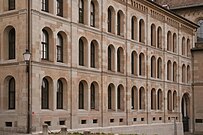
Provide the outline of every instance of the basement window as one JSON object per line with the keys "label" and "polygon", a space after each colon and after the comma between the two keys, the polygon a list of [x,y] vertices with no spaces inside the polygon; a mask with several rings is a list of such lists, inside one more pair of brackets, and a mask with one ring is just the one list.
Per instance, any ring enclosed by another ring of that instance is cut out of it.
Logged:
{"label": "basement window", "polygon": [[51,121],[45,121],[43,122],[49,126],[51,126]]}
{"label": "basement window", "polygon": [[5,122],[5,126],[8,127],[12,127],[12,122]]}

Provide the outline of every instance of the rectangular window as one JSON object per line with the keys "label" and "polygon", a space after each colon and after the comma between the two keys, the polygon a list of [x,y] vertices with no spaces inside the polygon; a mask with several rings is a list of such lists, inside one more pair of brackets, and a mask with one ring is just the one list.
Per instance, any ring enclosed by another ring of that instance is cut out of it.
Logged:
{"label": "rectangular window", "polygon": [[48,10],[48,0],[42,0],[42,11],[48,12],[49,8]]}
{"label": "rectangular window", "polygon": [[43,122],[49,126],[51,126],[51,121],[45,121]]}
{"label": "rectangular window", "polygon": [[5,122],[5,126],[8,127],[12,127],[12,122]]}
{"label": "rectangular window", "polygon": [[203,123],[203,120],[201,119],[196,119],[195,122],[198,123]]}
{"label": "rectangular window", "polygon": [[57,15],[59,16],[63,16],[63,0],[57,0]]}
{"label": "rectangular window", "polygon": [[86,124],[88,122],[85,120],[81,120],[81,124]]}
{"label": "rectangular window", "polygon": [[8,9],[10,10],[14,10],[15,8],[15,0],[9,0],[8,3]]}
{"label": "rectangular window", "polygon": [[93,122],[94,124],[99,122],[98,121],[97,119],[93,119]]}
{"label": "rectangular window", "polygon": [[59,121],[59,125],[65,125],[65,121],[63,120],[61,121]]}

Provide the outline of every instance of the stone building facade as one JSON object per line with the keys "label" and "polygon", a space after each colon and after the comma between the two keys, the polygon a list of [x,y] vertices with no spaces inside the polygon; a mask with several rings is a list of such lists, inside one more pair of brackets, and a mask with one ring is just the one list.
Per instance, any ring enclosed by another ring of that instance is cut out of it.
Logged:
{"label": "stone building facade", "polygon": [[193,64],[192,69],[193,77],[193,85],[192,90],[194,94],[192,95],[194,96],[193,109],[194,119],[193,117],[194,131],[196,133],[201,132],[202,134],[203,130],[203,119],[202,104],[201,106],[202,100],[202,96],[201,92],[202,86],[202,72],[201,68],[202,62],[202,57],[203,29],[203,1],[201,0],[181,0],[177,1],[173,0],[169,1],[165,0],[157,0],[155,1],[161,5],[168,5],[170,9],[171,10],[193,22],[199,25],[198,29],[197,30],[195,41],[196,45],[195,46],[192,50],[192,58]]}
{"label": "stone building facade", "polygon": [[[40,131],[44,123],[48,124],[51,130],[59,130],[61,126],[65,126],[69,129],[94,128],[105,128],[109,127],[120,126],[117,131],[122,130],[122,127],[131,127],[138,126],[141,133],[145,133],[145,127],[157,125],[157,131],[151,132],[154,133],[168,131],[168,134],[173,134],[170,125],[174,118],[177,122],[179,135],[182,134],[182,122],[187,115],[187,122],[185,126],[189,132],[193,130],[192,121],[193,114],[192,107],[192,92],[191,85],[192,79],[191,68],[192,66],[190,49],[194,47],[195,39],[195,32],[197,25],[151,1],[145,0],[45,0],[38,1],[16,0],[2,0],[0,3],[0,69],[1,74],[0,79],[0,126],[2,130],[16,130],[19,132],[26,132],[29,123],[33,132]],[[28,73],[23,57],[24,50],[27,49],[31,52],[31,59],[29,63]],[[31,118],[28,117],[28,95],[30,95],[31,101]],[[30,94],[27,92],[30,87]]]}

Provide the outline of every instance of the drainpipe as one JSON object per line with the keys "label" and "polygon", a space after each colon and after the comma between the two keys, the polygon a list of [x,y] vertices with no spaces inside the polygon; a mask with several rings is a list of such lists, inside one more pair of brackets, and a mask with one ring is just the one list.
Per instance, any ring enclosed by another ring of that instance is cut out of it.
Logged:
{"label": "drainpipe", "polygon": [[[31,87],[30,89],[31,83],[31,73],[30,75],[31,71],[30,73],[31,66],[30,61],[31,63],[31,57],[30,59],[27,66],[28,78],[28,107],[27,122],[27,133],[31,133],[32,131],[32,115],[31,100]],[[28,30],[28,43],[27,48],[30,53],[31,51],[31,41],[30,43],[31,39],[31,10],[30,12],[31,8],[31,0],[28,0],[27,18],[27,21],[28,25],[27,23],[28,28],[27,26]]]}

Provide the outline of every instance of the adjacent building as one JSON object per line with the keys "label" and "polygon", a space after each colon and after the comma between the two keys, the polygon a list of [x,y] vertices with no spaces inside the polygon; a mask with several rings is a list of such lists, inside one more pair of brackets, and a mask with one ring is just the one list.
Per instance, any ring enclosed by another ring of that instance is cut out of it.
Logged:
{"label": "adjacent building", "polygon": [[[192,132],[194,128],[193,123],[193,115],[192,70],[192,59],[190,49],[194,47],[196,41],[195,36],[197,25],[190,21],[151,1],[145,0],[42,0],[38,1],[34,0],[1,0],[0,5],[0,104],[0,130],[13,130],[19,132],[34,132],[41,131],[44,123],[49,125],[50,130],[59,130],[61,126],[65,126],[69,129],[93,128],[98,131],[112,132],[111,127],[119,127],[113,132],[140,133],[173,134],[174,125],[173,120],[176,120],[178,135],[183,134],[183,130]],[[23,54],[27,48],[31,54],[31,58],[27,66],[23,59]]]}

